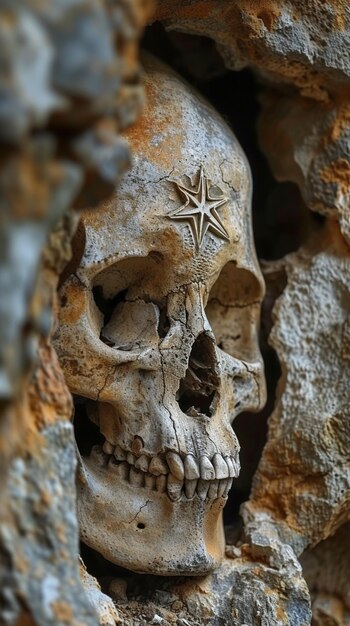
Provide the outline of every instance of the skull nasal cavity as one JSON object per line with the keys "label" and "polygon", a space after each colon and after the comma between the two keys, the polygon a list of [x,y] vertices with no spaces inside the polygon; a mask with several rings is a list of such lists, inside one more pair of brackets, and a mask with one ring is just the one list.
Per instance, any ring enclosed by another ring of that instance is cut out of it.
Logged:
{"label": "skull nasal cavity", "polygon": [[216,356],[215,344],[212,338],[205,333],[201,333],[194,342],[189,358],[188,367],[185,376],[180,383],[177,399],[181,410],[189,416],[196,417],[203,415],[211,417],[214,411],[214,401],[220,382],[218,374],[218,366]]}

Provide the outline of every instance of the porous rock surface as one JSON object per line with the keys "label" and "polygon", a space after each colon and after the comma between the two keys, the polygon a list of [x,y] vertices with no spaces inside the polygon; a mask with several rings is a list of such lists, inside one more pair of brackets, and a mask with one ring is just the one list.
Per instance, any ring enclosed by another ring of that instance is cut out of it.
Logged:
{"label": "porous rock surface", "polygon": [[57,421],[41,431],[40,438],[35,444],[41,448],[41,452],[29,458],[17,458],[10,467],[8,479],[8,508],[2,521],[0,539],[1,546],[0,551],[2,588],[1,617],[4,624],[24,623],[49,624],[65,624],[93,626],[96,622],[94,611],[85,594],[79,577],[77,520],[74,514],[75,504],[75,457],[71,423]]}
{"label": "porous rock surface", "polygon": [[[244,544],[239,547],[227,545],[227,555],[218,569],[210,576],[193,579],[156,579],[145,586],[127,585],[124,598],[114,596],[117,602],[119,615],[124,626],[144,626],[158,623],[164,626],[200,626],[204,625],[217,626],[224,624],[239,626],[246,624],[261,624],[268,626],[278,626],[282,624],[293,624],[293,626],[304,626],[310,623],[309,593],[293,552],[287,545],[283,551],[283,557],[273,563],[267,560],[268,550],[254,553],[248,544]],[[113,584],[108,591],[113,598]]]}
{"label": "porous rock surface", "polygon": [[350,622],[350,603],[348,577],[350,552],[350,528],[347,522],[331,537],[317,545],[316,548],[306,551],[301,558],[304,575],[310,589],[312,600],[314,622],[316,626],[347,626]]}
{"label": "porous rock surface", "polygon": [[[147,3],[142,7],[135,2],[104,3],[97,0],[81,0],[57,1],[54,5],[28,1],[15,3],[3,2],[0,11],[0,46],[2,62],[0,73],[1,100],[0,113],[0,177],[1,201],[0,290],[7,295],[0,302],[0,397],[5,406],[1,421],[7,431],[6,446],[1,448],[2,464],[6,461],[16,443],[16,429],[11,427],[16,418],[12,403],[16,398],[33,361],[38,337],[47,334],[50,323],[49,304],[36,280],[42,253],[49,235],[73,204],[75,208],[93,207],[112,193],[117,177],[129,162],[129,150],[117,134],[136,117],[142,99],[136,50],[141,29],[149,9]],[[56,273],[61,271],[67,260],[65,249],[55,267]],[[68,242],[72,228],[64,234]]]}
{"label": "porous rock surface", "polygon": [[148,3],[89,0],[67,0],[50,3],[30,1],[3,2],[0,9],[1,93],[0,116],[0,405],[0,468],[1,472],[0,521],[0,622],[5,625],[36,624],[97,624],[97,615],[82,587],[77,559],[79,540],[75,508],[75,445],[71,426],[72,402],[55,354],[46,339],[53,323],[51,315],[58,279],[71,254],[70,241],[79,220],[78,208],[96,206],[114,191],[116,179],[129,163],[129,150],[118,134],[137,116],[142,98],[137,50],[142,27],[150,8]]}
{"label": "porous rock surface", "polygon": [[338,96],[333,104],[316,103],[311,99],[295,94],[287,96],[267,88],[262,98],[263,110],[259,123],[261,145],[267,155],[275,176],[280,181],[292,181],[297,184],[308,207],[324,216],[339,220],[341,231],[346,240],[350,241],[349,195],[350,165],[350,109],[348,99]]}
{"label": "porous rock surface", "polygon": [[269,419],[269,436],[255,477],[250,501],[247,507],[247,521],[255,508],[270,511],[283,536],[288,536],[288,541],[298,554],[307,546],[314,545],[333,534],[339,526],[349,519],[350,476],[347,461],[350,443],[347,425],[349,418],[349,389],[347,377],[349,350],[350,255],[348,247],[334,222],[329,222],[325,232],[319,235],[308,246],[285,258],[284,262],[287,284],[274,309],[275,324],[269,338],[279,357],[282,370],[275,410]]}
{"label": "porous rock surface", "polygon": [[215,0],[183,0],[175,4],[167,0],[160,0],[155,16],[168,28],[212,38],[217,44],[219,51],[230,69],[237,70],[249,66],[256,68],[266,78],[277,83],[293,83],[303,95],[322,101],[328,101],[333,92],[346,88],[350,77],[349,62],[349,24],[350,16],[348,4],[343,0],[331,0],[327,2],[308,0],[304,2],[297,0],[265,0],[261,3],[250,0],[239,0],[233,3],[228,0],[219,1]]}

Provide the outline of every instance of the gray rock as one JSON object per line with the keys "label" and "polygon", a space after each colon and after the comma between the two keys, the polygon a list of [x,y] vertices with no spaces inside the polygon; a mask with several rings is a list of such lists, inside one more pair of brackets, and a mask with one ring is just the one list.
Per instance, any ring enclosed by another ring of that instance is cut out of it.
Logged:
{"label": "gray rock", "polygon": [[7,626],[19,622],[26,615],[31,616],[39,626],[83,623],[89,626],[96,626],[97,618],[88,601],[80,581],[78,554],[79,544],[77,523],[75,513],[75,446],[71,423],[61,421],[45,429],[37,443],[37,450],[27,459],[17,458],[10,467],[8,482],[8,511],[0,529],[0,566],[7,571],[1,572],[2,584],[1,591],[1,623]]}

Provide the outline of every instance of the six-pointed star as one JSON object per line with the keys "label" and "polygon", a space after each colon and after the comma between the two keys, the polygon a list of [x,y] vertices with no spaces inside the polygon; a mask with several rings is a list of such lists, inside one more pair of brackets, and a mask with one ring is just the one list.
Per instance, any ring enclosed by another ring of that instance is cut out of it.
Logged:
{"label": "six-pointed star", "polygon": [[218,208],[227,202],[228,198],[223,195],[219,198],[214,198],[210,196],[209,181],[205,173],[202,165],[200,169],[198,188],[197,190],[190,189],[179,183],[174,181],[181,193],[185,196],[186,200],[185,204],[168,217],[172,219],[184,221],[188,220],[197,249],[200,249],[207,231],[211,231],[220,238],[229,242],[229,236],[217,212]]}

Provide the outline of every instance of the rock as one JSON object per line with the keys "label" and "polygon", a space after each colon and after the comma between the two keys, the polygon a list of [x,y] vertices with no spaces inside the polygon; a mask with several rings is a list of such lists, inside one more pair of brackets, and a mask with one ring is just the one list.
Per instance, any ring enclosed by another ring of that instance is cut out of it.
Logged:
{"label": "rock", "polygon": [[264,105],[259,124],[261,143],[277,179],[281,181],[291,180],[297,184],[308,207],[324,216],[339,220],[342,233],[349,243],[350,239],[349,188],[350,172],[350,109],[347,103],[340,100],[335,106],[329,107],[298,95],[288,96],[267,90],[262,99]]}
{"label": "rock", "polygon": [[0,531],[1,579],[1,620],[4,625],[9,626],[25,619],[25,615],[39,624],[46,624],[54,626],[83,623],[89,626],[97,626],[96,615],[83,591],[79,575],[78,552],[78,528],[75,514],[75,459],[72,427],[68,422],[57,419],[43,430],[36,440],[31,454],[26,459],[16,458],[10,467],[7,485],[8,493],[6,517],[2,519]]}
{"label": "rock", "polygon": [[350,553],[350,524],[344,524],[333,536],[320,543],[313,549],[307,550],[301,557],[303,572],[311,593],[313,618],[316,626],[326,626],[330,624],[337,626],[347,626],[350,622],[350,597],[348,581],[348,576]]}
{"label": "rock", "polygon": [[284,541],[290,544],[299,555],[306,546],[314,545],[332,534],[349,518],[350,476],[346,460],[350,444],[347,427],[350,398],[347,373],[350,350],[348,325],[349,321],[348,309],[350,300],[350,258],[348,249],[335,222],[330,222],[322,235],[318,234],[310,245],[285,258],[284,267],[287,277],[287,286],[274,307],[275,325],[269,338],[280,360],[282,371],[276,407],[270,418],[268,439],[254,481],[250,501],[245,506],[246,526],[258,529],[266,515],[275,525]]}
{"label": "rock", "polygon": [[[261,559],[253,555],[249,544],[242,544],[242,558],[224,559],[220,567],[207,577],[191,578],[160,583],[162,587],[168,589],[168,594],[160,593],[159,589],[153,593],[145,583],[143,594],[139,586],[137,601],[123,606],[124,613],[130,615],[131,611],[140,612],[151,602],[158,614],[165,612],[168,622],[177,626],[220,626],[224,624],[232,626],[241,626],[245,623],[251,626],[259,626],[263,623],[272,626],[305,626],[310,624],[311,615],[309,593],[305,582],[302,577],[300,566],[291,550],[287,560],[281,558],[279,566],[274,565],[263,555]],[[169,609],[167,598],[170,592],[173,597],[172,604],[180,601],[183,606],[181,613],[177,614]],[[283,552],[283,546],[276,541],[274,550]]]}
{"label": "rock", "polygon": [[155,17],[163,22],[167,29],[176,30],[213,38],[228,68],[237,70],[250,66],[257,70],[264,78],[277,84],[285,83],[294,84],[302,95],[325,102],[329,101],[334,89],[341,89],[349,83],[350,74],[349,51],[349,15],[346,5],[333,0],[325,5],[308,1],[301,3],[297,0],[285,0],[282,5],[277,0],[273,0],[263,4],[239,0],[233,4],[228,0],[221,1],[213,0],[204,3],[200,0],[185,0],[175,4],[167,0],[161,0],[158,5]]}
{"label": "rock", "polygon": [[120,616],[111,598],[107,595],[103,593],[97,579],[88,573],[82,561],[80,563],[80,572],[82,581],[89,603],[95,610],[97,614],[99,623],[100,626],[114,626],[122,623]]}
{"label": "rock", "polygon": [[[0,420],[1,522],[0,621],[7,626],[15,623],[97,625],[97,617],[87,600],[79,579],[77,566],[78,536],[75,508],[75,448],[70,425],[72,405],[54,354],[47,341],[53,323],[51,312],[55,305],[55,292],[59,277],[71,254],[70,243],[80,215],[72,209],[83,203],[93,207],[114,192],[117,176],[128,164],[129,154],[117,134],[137,115],[141,102],[137,50],[140,33],[149,10],[149,3],[119,2],[109,3],[97,0],[73,0],[45,3],[28,0],[15,3],[5,0],[0,8],[0,196]],[[101,130],[109,126],[111,115],[115,120],[112,133]]]}

